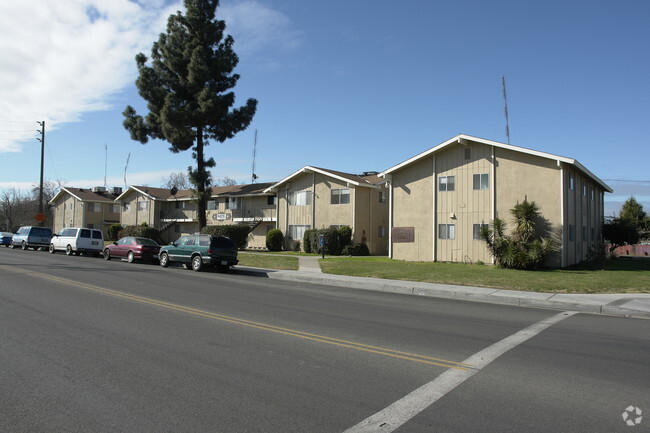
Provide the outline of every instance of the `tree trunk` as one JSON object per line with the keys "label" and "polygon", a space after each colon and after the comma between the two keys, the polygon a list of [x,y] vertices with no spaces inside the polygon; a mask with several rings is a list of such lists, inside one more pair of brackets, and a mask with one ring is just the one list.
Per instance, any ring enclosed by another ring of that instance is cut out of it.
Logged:
{"label": "tree trunk", "polygon": [[203,136],[202,127],[197,127],[197,143],[196,147],[197,165],[197,177],[200,182],[197,182],[198,210],[198,216],[199,232],[207,223],[206,215],[205,184],[206,179],[205,170],[205,163],[203,151],[204,147],[203,142]]}

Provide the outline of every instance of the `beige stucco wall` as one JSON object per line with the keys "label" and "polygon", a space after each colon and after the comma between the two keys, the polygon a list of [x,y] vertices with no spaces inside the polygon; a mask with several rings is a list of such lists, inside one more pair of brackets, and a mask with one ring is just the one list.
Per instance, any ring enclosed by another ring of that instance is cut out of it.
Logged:
{"label": "beige stucco wall", "polygon": [[[604,191],[601,186],[572,166],[564,165],[564,201],[565,219],[562,233],[563,237],[562,243],[565,253],[563,266],[569,266],[584,260],[589,249],[598,244],[601,238],[602,222],[604,215]],[[571,226],[573,229],[574,239],[570,239]],[[573,178],[573,189],[571,189],[571,178]],[[586,191],[582,189],[586,185]]]}
{"label": "beige stucco wall", "polygon": [[414,243],[392,243],[392,258],[411,261],[433,261],[433,234],[432,230],[433,222],[432,218],[433,208],[433,157],[427,157],[393,173],[391,181],[391,191],[393,204],[392,209],[392,227],[414,227]]}
{"label": "beige stucco wall", "polygon": [[[513,224],[510,209],[527,198],[529,202],[534,200],[544,221],[538,223],[537,227],[541,234],[545,231],[545,236],[553,236],[561,245],[561,233],[563,225],[562,216],[561,184],[562,180],[561,170],[556,161],[528,154],[497,148],[495,152],[497,162],[496,169],[496,216],[506,221],[510,230]],[[552,266],[560,266],[560,253],[550,258],[548,264]]]}

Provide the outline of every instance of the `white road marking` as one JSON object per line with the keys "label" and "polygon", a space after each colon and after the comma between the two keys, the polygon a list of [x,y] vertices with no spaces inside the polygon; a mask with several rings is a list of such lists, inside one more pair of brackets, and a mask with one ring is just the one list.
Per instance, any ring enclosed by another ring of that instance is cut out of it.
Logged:
{"label": "white road marking", "polygon": [[502,340],[471,356],[463,362],[472,365],[476,369],[464,370],[448,370],[432,381],[424,385],[377,413],[367,418],[343,433],[383,433],[392,432],[408,421],[459,385],[477,373],[500,356],[538,334],[553,325],[577,313],[577,312],[566,311],[548,318],[534,324]]}

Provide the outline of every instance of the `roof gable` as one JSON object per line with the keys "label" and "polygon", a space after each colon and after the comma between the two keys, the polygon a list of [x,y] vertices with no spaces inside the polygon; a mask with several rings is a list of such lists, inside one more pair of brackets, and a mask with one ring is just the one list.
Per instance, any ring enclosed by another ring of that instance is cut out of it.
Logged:
{"label": "roof gable", "polygon": [[583,172],[607,191],[612,192],[613,190],[605,183],[592,173],[575,159],[565,157],[499,142],[480,138],[464,134],[460,134],[446,141],[386,170],[379,174],[381,178],[414,163],[454,144],[462,144],[469,141],[527,154],[532,155],[565,163],[574,166]]}
{"label": "roof gable", "polygon": [[304,173],[318,173],[346,183],[350,186],[376,188],[377,183],[383,183],[384,181],[378,178],[375,173],[364,175],[359,175],[332,170],[311,166],[305,166],[287,177],[267,188],[264,192],[270,192],[280,187],[281,185],[290,181],[296,177]]}

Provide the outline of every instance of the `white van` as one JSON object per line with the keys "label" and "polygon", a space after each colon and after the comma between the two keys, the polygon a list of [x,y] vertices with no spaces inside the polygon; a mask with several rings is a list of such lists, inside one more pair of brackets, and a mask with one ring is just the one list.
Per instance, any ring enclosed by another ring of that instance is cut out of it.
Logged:
{"label": "white van", "polygon": [[53,236],[49,248],[49,252],[53,254],[57,251],[65,251],[67,255],[78,255],[81,253],[99,256],[103,249],[103,233],[101,230],[85,228],[65,228]]}

